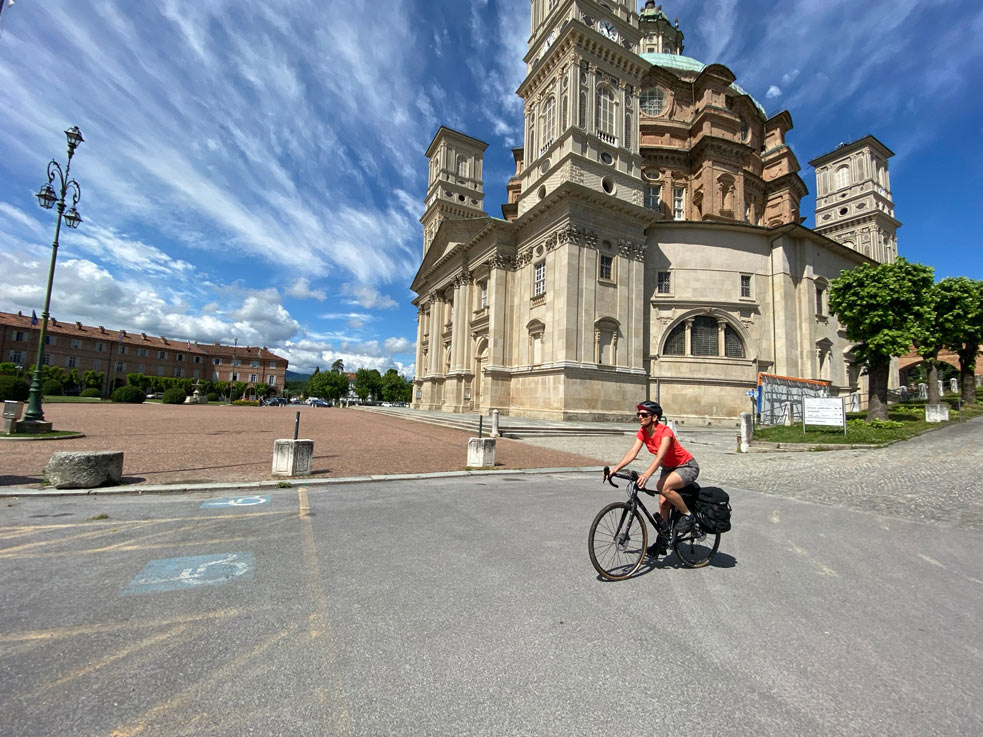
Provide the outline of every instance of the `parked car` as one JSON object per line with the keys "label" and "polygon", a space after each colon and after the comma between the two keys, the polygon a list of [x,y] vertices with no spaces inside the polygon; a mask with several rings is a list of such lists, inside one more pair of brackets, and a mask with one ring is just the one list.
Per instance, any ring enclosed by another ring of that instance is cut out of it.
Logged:
{"label": "parked car", "polygon": [[310,406],[317,407],[331,407],[330,403],[320,399],[313,399],[308,402]]}

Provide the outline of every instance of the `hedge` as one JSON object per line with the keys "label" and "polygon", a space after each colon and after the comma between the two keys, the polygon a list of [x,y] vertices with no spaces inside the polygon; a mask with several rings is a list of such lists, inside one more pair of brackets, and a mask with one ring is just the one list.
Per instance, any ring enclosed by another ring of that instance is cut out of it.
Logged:
{"label": "hedge", "polygon": [[95,397],[96,398],[101,397],[101,390],[94,388],[90,388],[83,390],[80,394],[81,397],[91,398]]}
{"label": "hedge", "polygon": [[143,403],[145,399],[145,393],[137,387],[128,385],[120,387],[114,391],[111,398],[113,402],[130,403]]}
{"label": "hedge", "polygon": [[162,403],[167,404],[183,404],[187,396],[183,388],[177,387],[173,387],[166,390],[163,394],[162,399]]}
{"label": "hedge", "polygon": [[27,401],[30,391],[30,385],[25,381],[15,376],[7,375],[0,375],[0,401],[6,400],[19,401]]}

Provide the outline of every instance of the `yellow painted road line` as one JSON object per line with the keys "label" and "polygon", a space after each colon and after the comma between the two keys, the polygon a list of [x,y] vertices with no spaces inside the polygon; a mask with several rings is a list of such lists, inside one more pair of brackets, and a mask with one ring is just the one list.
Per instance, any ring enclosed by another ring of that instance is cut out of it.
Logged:
{"label": "yellow painted road line", "polygon": [[306,489],[298,487],[299,517],[301,532],[301,548],[307,581],[308,592],[313,604],[313,610],[308,619],[308,629],[312,642],[313,649],[320,653],[324,671],[328,676],[324,686],[316,686],[315,691],[323,711],[325,734],[352,737],[354,732],[351,714],[345,694],[345,686],[340,669],[336,643],[330,621],[327,596],[323,584],[318,562],[311,518],[311,511]]}
{"label": "yellow painted road line", "polygon": [[[63,543],[70,543],[82,540],[89,540],[95,538],[113,534],[115,531],[111,529],[101,529],[83,533],[66,536],[54,537],[50,539],[40,540],[11,547],[0,550],[0,554],[5,556],[14,553],[20,553],[24,551],[53,545]],[[144,522],[140,527],[147,526],[148,522]]]}
{"label": "yellow painted road line", "polygon": [[186,623],[228,619],[236,616],[278,608],[278,605],[272,605],[252,607],[245,609],[231,608],[198,614],[152,619],[129,620],[121,622],[112,622],[19,632],[0,633],[0,643],[55,640],[81,636],[87,636],[109,632],[176,626]]}
{"label": "yellow painted road line", "polygon": [[261,541],[267,539],[281,539],[280,536],[271,536],[267,538],[248,536],[239,536],[235,537],[221,538],[203,540],[191,540],[180,542],[172,542],[148,545],[130,544],[120,546],[116,545],[82,550],[71,550],[44,552],[13,554],[0,553],[0,559],[18,559],[23,558],[32,559],[51,558],[63,556],[73,556],[151,550],[157,550],[186,547]]}
{"label": "yellow painted road line", "polygon": [[244,511],[219,514],[204,514],[192,516],[173,517],[144,520],[123,520],[119,519],[89,520],[79,522],[49,523],[34,525],[24,525],[0,526],[0,540],[8,533],[20,533],[50,529],[67,529],[75,527],[118,527],[122,525],[133,525],[156,524],[174,522],[197,522],[224,519],[277,516],[292,518],[295,514],[290,510],[279,510],[277,511],[251,512]]}
{"label": "yellow painted road line", "polygon": [[134,737],[144,731],[156,721],[166,714],[199,701],[202,693],[208,693],[217,685],[238,677],[239,673],[253,661],[279,642],[299,629],[299,624],[294,624],[272,636],[256,647],[212,672],[209,676],[196,683],[190,685],[172,698],[161,702],[144,713],[131,724],[118,727],[109,733],[109,737]]}

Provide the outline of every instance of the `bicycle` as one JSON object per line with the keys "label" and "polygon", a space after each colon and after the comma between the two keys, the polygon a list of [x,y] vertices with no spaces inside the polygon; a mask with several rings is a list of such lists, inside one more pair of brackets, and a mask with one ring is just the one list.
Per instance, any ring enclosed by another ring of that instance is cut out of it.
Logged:
{"label": "bicycle", "polygon": [[[697,522],[685,533],[675,533],[675,525],[681,514],[672,508],[668,524],[658,512],[651,514],[638,496],[638,473],[634,471],[612,474],[604,467],[604,481],[618,488],[611,478],[615,477],[627,480],[628,501],[609,504],[596,515],[590,528],[589,539],[589,554],[593,566],[602,577],[614,581],[623,580],[634,574],[640,567],[648,551],[648,531],[645,522],[646,517],[655,530],[661,530],[668,539],[668,548],[673,550],[685,567],[696,568],[707,566],[720,545],[720,534],[704,531]],[[700,486],[693,483],[677,491],[692,510]]]}

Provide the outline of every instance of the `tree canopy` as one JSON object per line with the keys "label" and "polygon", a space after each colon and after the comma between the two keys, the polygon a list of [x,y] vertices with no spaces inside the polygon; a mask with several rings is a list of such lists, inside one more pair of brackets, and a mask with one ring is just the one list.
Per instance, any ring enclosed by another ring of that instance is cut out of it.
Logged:
{"label": "tree canopy", "polygon": [[936,308],[938,330],[940,342],[958,355],[960,363],[960,383],[963,402],[975,402],[975,384],[974,373],[979,347],[983,341],[983,281],[974,280],[964,277],[951,277],[941,280],[936,286],[937,303]]}

